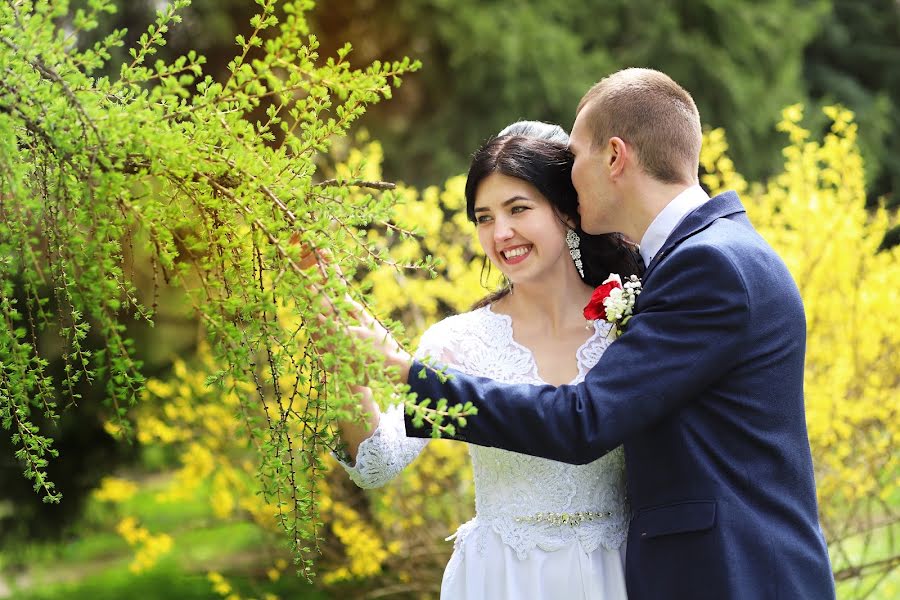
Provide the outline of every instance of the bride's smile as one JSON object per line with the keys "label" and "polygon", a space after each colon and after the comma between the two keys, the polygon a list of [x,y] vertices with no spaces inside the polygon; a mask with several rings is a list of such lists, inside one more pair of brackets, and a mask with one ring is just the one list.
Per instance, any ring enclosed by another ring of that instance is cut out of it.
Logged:
{"label": "bride's smile", "polygon": [[527,245],[520,245],[500,251],[500,253],[504,258],[507,264],[517,264],[525,260],[530,253],[533,246],[529,244]]}

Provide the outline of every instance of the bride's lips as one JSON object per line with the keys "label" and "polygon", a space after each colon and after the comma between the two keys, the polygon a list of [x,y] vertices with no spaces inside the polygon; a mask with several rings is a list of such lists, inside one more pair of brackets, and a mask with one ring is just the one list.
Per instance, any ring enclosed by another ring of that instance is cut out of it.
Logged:
{"label": "bride's lips", "polygon": [[529,256],[533,246],[529,244],[530,245],[524,245],[508,248],[501,251],[500,254],[506,264],[511,265],[517,264],[525,260]]}

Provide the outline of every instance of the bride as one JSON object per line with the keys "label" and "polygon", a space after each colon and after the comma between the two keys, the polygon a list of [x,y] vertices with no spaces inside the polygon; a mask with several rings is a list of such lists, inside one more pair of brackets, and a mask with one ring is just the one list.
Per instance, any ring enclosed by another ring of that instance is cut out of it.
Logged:
{"label": "bride", "polygon": [[[639,271],[636,253],[620,236],[589,236],[580,231],[577,196],[570,180],[572,157],[567,148],[568,137],[560,127],[538,122],[520,122],[506,128],[474,154],[465,189],[468,218],[475,223],[480,244],[488,258],[508,279],[506,287],[479,302],[472,311],[446,318],[424,332],[416,355],[464,372],[505,382],[561,385],[580,382],[611,341],[609,325],[598,320],[586,329],[582,311],[595,287],[612,272],[625,276]],[[587,465],[576,466],[492,448],[469,445],[475,478],[476,516],[454,533],[454,551],[442,577],[442,599],[526,600],[551,598],[613,600],[626,598],[623,560],[629,515],[626,502],[623,452],[620,448]],[[342,462],[354,482],[364,488],[381,486],[412,462],[428,441],[405,437],[402,407],[394,404],[381,414],[367,388],[358,388],[371,428],[347,421],[339,426],[353,463]]]}

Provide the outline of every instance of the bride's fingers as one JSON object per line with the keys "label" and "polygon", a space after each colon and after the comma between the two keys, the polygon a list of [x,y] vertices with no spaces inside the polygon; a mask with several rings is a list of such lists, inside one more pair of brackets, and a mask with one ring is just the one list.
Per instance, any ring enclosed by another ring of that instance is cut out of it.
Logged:
{"label": "bride's fingers", "polygon": [[308,328],[308,336],[315,342],[316,348],[319,353],[330,353],[336,351],[332,341],[324,341],[325,338],[341,333],[346,336],[350,336],[349,331],[345,328],[339,328],[335,320],[329,315],[321,314],[317,316],[318,327],[312,327]]}
{"label": "bride's fingers", "polygon": [[301,248],[301,255],[299,263],[300,269],[307,270],[313,267],[318,267],[320,271],[323,271],[324,267],[328,262],[328,260],[324,252],[313,248],[307,244],[303,244]]}
{"label": "bride's fingers", "polygon": [[338,314],[342,313],[349,317],[349,321],[371,328],[381,328],[380,324],[370,312],[361,304],[353,299],[349,294],[345,294],[340,309],[325,293],[321,293],[312,302],[312,306],[317,313],[318,322],[323,328],[327,325],[329,329],[334,330],[340,321],[342,327],[347,324],[343,318],[335,318]]}
{"label": "bride's fingers", "polygon": [[304,270],[305,270],[319,263],[315,248],[302,240],[300,232],[293,231],[289,239],[289,245],[299,245],[301,253],[300,256],[299,267]]}
{"label": "bride's fingers", "polygon": [[377,321],[373,315],[361,304],[355,300],[348,294],[343,298],[350,307],[349,313],[358,320],[361,325],[372,327],[376,325]]}
{"label": "bride's fingers", "polygon": [[376,323],[376,327],[364,326],[347,326],[347,332],[354,337],[361,340],[371,340],[377,350],[383,353],[390,353],[400,349],[400,345],[389,331]]}
{"label": "bride's fingers", "polygon": [[294,231],[289,238],[289,245],[300,245],[300,258],[299,265],[301,269],[305,270],[317,265],[322,270],[326,264],[331,262],[331,254],[328,250],[315,248],[307,242],[302,241],[300,232]]}

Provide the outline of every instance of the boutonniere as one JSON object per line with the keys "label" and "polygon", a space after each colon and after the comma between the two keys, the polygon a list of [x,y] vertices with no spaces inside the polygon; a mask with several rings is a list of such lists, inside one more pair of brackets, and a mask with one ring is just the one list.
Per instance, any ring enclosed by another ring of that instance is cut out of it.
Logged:
{"label": "boutonniere", "polygon": [[636,275],[629,276],[624,283],[618,274],[611,274],[600,286],[595,289],[583,312],[585,318],[590,322],[597,320],[603,320],[613,324],[617,333],[622,333],[633,314],[633,309],[637,298],[641,292],[641,281]]}

